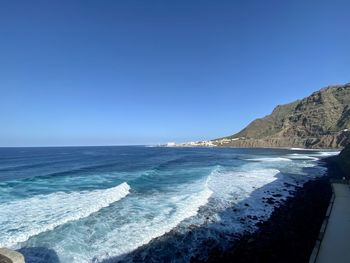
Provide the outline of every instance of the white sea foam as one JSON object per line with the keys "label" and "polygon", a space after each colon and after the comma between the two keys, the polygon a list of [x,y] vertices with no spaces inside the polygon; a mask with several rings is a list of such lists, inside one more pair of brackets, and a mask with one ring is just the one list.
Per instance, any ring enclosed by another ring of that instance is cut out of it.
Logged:
{"label": "white sea foam", "polygon": [[[129,252],[140,246],[148,243],[154,238],[161,236],[173,229],[181,222],[186,219],[196,215],[200,207],[208,203],[208,201],[213,192],[208,188],[206,184],[197,183],[189,185],[181,186],[175,192],[158,194],[150,196],[146,199],[141,197],[136,199],[140,210],[136,212],[133,207],[123,207],[121,213],[125,215],[130,215],[130,211],[134,211],[133,220],[130,220],[117,229],[108,232],[103,241],[96,243],[93,248],[96,250],[95,262],[99,262],[104,259],[113,256],[121,255]],[[197,192],[191,192],[200,187],[203,189]],[[104,251],[108,251],[108,254],[102,253]],[[157,213],[153,214],[156,209]]]}
{"label": "white sea foam", "polygon": [[220,197],[224,200],[229,202],[234,201],[236,203],[245,199],[250,196],[253,191],[267,184],[271,183],[277,179],[276,175],[280,174],[280,171],[276,169],[255,169],[257,170],[241,171],[222,171],[218,170],[213,172],[210,176],[208,182],[209,188],[213,190],[216,197]]}
{"label": "white sea foam", "polygon": [[[253,231],[257,229],[256,223],[269,217],[276,206],[279,206],[281,202],[291,195],[293,190],[308,179],[303,176],[301,168],[295,170],[296,174],[291,175],[282,173],[279,169],[267,167],[281,167],[284,169],[290,166],[295,167],[289,163],[275,163],[251,162],[239,167],[233,167],[229,168],[218,166],[210,173],[207,182],[208,186],[213,193],[208,203],[194,219],[183,221],[180,225],[180,229],[194,229],[190,234],[192,243],[188,244],[183,243],[184,238],[174,236],[171,242],[177,242],[177,250],[171,252],[182,251],[190,246],[191,248],[187,254],[181,256],[180,262],[186,262],[190,260],[193,253],[205,260],[207,255],[207,249],[201,246],[208,238],[222,247],[229,246],[233,235],[247,231]],[[125,262],[133,262],[134,258],[138,259],[143,256],[149,255],[152,260],[152,254],[156,254],[167,253],[165,248],[158,249],[156,246],[149,246],[127,259]],[[305,167],[309,161],[299,162],[299,166]],[[192,227],[198,225],[203,226],[199,228]],[[304,178],[299,178],[299,175]]]}
{"label": "white sea foam", "polygon": [[[219,233],[225,234],[238,233],[246,230],[251,231],[256,229],[255,222],[251,222],[246,218],[254,216],[262,220],[266,220],[272,212],[277,204],[267,204],[263,199],[274,194],[280,194],[274,198],[277,202],[283,200],[290,195],[289,191],[285,188],[284,183],[289,182],[289,178],[284,176],[278,169],[268,168],[258,168],[251,165],[247,165],[238,170],[222,170],[218,169],[212,172],[208,182],[209,188],[213,190],[214,210],[217,209],[222,212],[217,213],[215,219],[216,223],[211,224],[211,229],[217,229]],[[235,208],[234,212],[231,207]],[[254,167],[254,169],[249,168]]]}
{"label": "white sea foam", "polygon": [[321,151],[323,152],[319,152],[316,154],[323,157],[328,156],[338,155],[340,152],[341,151]]}
{"label": "white sea foam", "polygon": [[[304,171],[306,167],[313,169],[318,164],[310,159],[298,161],[287,155],[278,157],[268,156],[264,158],[256,158],[237,166],[218,166],[207,176],[207,172],[198,172],[198,178],[194,170],[189,169],[190,173],[185,173],[180,169],[169,171],[152,171],[152,176],[148,178],[148,172],[141,171],[123,173],[119,172],[115,175],[98,175],[109,184],[117,175],[118,180],[123,177],[135,183],[134,191],[126,198],[96,213],[86,211],[86,216],[78,217],[65,225],[35,236],[20,244],[22,247],[43,246],[48,246],[57,253],[61,262],[100,262],[107,258],[124,255],[147,243],[152,239],[160,236],[172,230],[181,232],[194,226],[208,223],[209,230],[214,233],[227,234],[238,233],[245,230],[251,231],[255,226],[256,221],[250,221],[248,216],[255,215],[261,220],[267,219],[278,202],[290,195],[289,191],[299,184],[310,173],[320,173],[316,170]],[[59,215],[71,218],[74,213],[78,213],[97,204],[104,204],[109,205],[103,194],[108,189],[89,192],[81,192],[75,193],[86,198],[77,198],[71,194],[57,193],[46,195],[51,203],[57,203],[52,195],[62,194],[72,196],[66,200],[67,206],[59,212],[63,202],[52,206],[48,203],[46,213],[31,217],[25,222],[34,226],[31,230],[44,231],[54,228],[50,225],[60,219]],[[7,203],[13,211],[18,207],[20,212],[25,211],[24,207],[29,206],[28,215],[33,215],[38,213],[34,203],[26,200],[44,200],[37,197],[28,198]],[[4,243],[2,233],[6,234],[6,243],[10,235],[11,227],[16,226],[23,218],[10,223],[9,216],[5,218],[0,213],[0,245]],[[26,234],[22,240],[26,240],[32,232],[19,229],[15,229],[15,235],[19,236],[16,231]],[[274,196],[276,203],[272,204],[266,203],[266,197]],[[83,185],[89,186],[95,183],[97,178],[93,178]],[[80,184],[87,179],[82,176],[76,182]],[[194,242],[201,242],[200,235],[197,235]],[[204,231],[203,238],[212,232]],[[2,224],[7,224],[6,231],[2,228]],[[320,156],[313,152],[314,159]],[[68,181],[64,186],[75,183]],[[179,243],[179,249],[185,244]],[[2,211],[5,204],[0,204]],[[15,212],[8,215],[16,216]],[[284,186],[287,181],[290,186]],[[87,193],[94,193],[90,197]],[[301,155],[290,155],[296,157]],[[128,188],[125,195],[129,192]]]}
{"label": "white sea foam", "polygon": [[294,160],[319,160],[319,158],[313,156],[302,154],[295,153],[287,155],[288,158]]}
{"label": "white sea foam", "polygon": [[[27,246],[32,246],[40,242],[46,242],[50,243],[52,248],[57,252],[62,262],[100,262],[107,258],[115,256],[120,256],[133,250],[140,246],[146,244],[154,238],[161,236],[174,228],[181,222],[186,219],[196,215],[200,207],[206,204],[213,192],[208,188],[205,179],[191,183],[177,186],[174,185],[170,186],[168,191],[152,191],[146,194],[142,193],[136,191],[121,202],[116,203],[108,209],[87,218],[70,223],[69,227],[65,228],[61,228],[46,234],[45,237],[41,236],[34,237],[27,241]],[[82,252],[75,247],[83,248],[84,253],[80,253]]]}
{"label": "white sea foam", "polygon": [[265,158],[255,158],[245,159],[251,161],[268,162],[276,162],[287,161],[291,161],[290,159],[281,157],[265,157],[267,158],[263,157]]}
{"label": "white sea foam", "polygon": [[58,226],[68,222],[84,218],[115,202],[129,194],[130,186],[125,182],[112,188],[89,191],[74,192],[68,193],[62,192],[58,192],[46,195],[39,195],[29,198],[0,204],[0,247],[5,246],[9,247],[14,246],[18,243],[26,241],[30,237],[46,231],[51,230]]}
{"label": "white sea foam", "polygon": [[314,152],[307,154],[303,154],[297,153],[289,154],[286,156],[290,159],[295,160],[318,160],[321,158],[336,155],[340,153],[339,151],[322,151],[318,152]]}
{"label": "white sea foam", "polygon": [[307,150],[309,149],[301,148],[290,148],[290,150]]}

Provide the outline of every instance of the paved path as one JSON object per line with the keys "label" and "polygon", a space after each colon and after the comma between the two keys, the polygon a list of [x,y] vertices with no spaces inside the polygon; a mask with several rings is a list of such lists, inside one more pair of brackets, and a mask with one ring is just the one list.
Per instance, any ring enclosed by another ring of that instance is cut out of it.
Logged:
{"label": "paved path", "polygon": [[333,184],[332,183],[335,195],[335,198],[331,214],[329,218],[328,224],[323,238],[317,258],[316,263],[350,263],[350,192],[349,185],[341,184]]}

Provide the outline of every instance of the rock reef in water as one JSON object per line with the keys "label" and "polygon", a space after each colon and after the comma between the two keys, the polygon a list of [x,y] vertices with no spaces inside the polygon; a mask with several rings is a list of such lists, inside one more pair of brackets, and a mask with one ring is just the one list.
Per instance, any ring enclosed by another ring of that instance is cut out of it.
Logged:
{"label": "rock reef in water", "polygon": [[235,134],[227,137],[216,139],[211,141],[215,146],[246,147],[284,147],[307,148],[342,148],[350,143],[350,83],[343,85],[336,85],[327,87],[315,92],[302,100],[298,100],[288,104],[277,106],[270,115],[255,120],[249,124],[246,128]]}

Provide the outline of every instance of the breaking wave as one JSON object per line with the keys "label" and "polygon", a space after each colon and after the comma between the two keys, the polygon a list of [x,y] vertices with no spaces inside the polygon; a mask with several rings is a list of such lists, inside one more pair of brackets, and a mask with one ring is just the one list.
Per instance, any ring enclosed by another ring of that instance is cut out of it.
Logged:
{"label": "breaking wave", "polygon": [[268,157],[264,158],[257,158],[245,159],[250,161],[265,162],[276,162],[287,161],[291,161],[290,159],[281,157],[274,157],[276,158],[272,157]]}
{"label": "breaking wave", "polygon": [[29,198],[0,204],[0,209],[1,213],[0,220],[0,247],[5,246],[13,246],[20,242],[24,242],[30,237],[55,228],[68,222],[77,220],[84,218],[117,201],[123,198],[129,194],[130,186],[125,182],[112,188],[89,191],[74,192],[68,193],[62,192],[58,192],[46,195],[39,195]]}

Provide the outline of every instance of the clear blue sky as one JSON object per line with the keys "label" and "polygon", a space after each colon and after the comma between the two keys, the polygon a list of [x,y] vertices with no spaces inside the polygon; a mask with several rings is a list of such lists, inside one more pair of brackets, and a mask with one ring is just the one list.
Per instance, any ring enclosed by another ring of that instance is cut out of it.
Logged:
{"label": "clear blue sky", "polygon": [[5,0],[0,2],[0,146],[94,145],[141,144],[207,139],[232,134],[238,131],[255,118],[269,114],[276,105],[286,103],[308,95],[318,89],[331,84],[350,82],[350,1],[296,1],[207,1],[203,0],[197,1],[135,1],[131,0],[109,1],[27,1]]}

